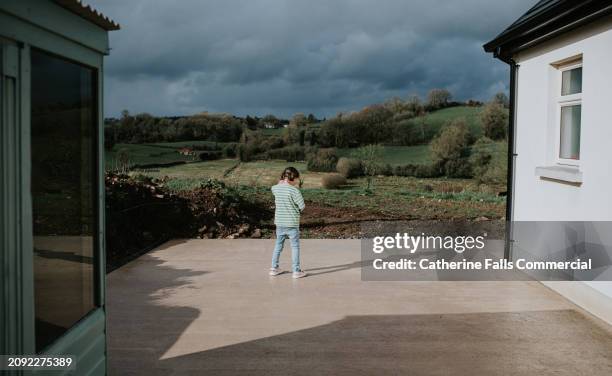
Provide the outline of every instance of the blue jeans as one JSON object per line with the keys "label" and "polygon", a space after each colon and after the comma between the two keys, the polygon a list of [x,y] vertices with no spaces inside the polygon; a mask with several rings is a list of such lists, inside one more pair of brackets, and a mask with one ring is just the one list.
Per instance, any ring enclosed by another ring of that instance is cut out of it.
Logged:
{"label": "blue jeans", "polygon": [[280,255],[283,249],[284,242],[288,237],[290,240],[292,251],[292,270],[295,272],[300,270],[300,256],[299,233],[299,227],[289,227],[277,226],[276,231],[277,239],[276,237],[276,242],[272,257],[272,268],[278,268]]}

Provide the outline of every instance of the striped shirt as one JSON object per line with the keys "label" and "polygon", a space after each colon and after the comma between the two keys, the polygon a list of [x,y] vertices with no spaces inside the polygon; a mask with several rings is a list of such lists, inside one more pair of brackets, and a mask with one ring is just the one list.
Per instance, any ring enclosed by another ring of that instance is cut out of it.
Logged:
{"label": "striped shirt", "polygon": [[306,207],[301,193],[299,189],[285,182],[279,182],[278,184],[273,186],[271,189],[275,197],[275,225],[286,227],[299,227],[300,217],[301,211]]}

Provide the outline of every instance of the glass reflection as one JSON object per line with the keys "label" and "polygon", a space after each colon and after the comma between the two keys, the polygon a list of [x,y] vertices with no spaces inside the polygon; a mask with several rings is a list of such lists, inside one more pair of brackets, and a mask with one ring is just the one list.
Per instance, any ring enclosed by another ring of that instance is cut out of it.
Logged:
{"label": "glass reflection", "polygon": [[51,343],[94,308],[94,268],[97,251],[94,237],[96,226],[95,180],[96,140],[95,71],[83,66],[33,49],[31,60],[31,152],[32,161],[31,183],[33,214],[35,293],[36,347],[38,352]]}
{"label": "glass reflection", "polygon": [[581,118],[581,105],[574,105],[572,106],[565,106],[561,108],[561,134],[559,154],[559,158],[579,160],[580,158],[580,140]]}

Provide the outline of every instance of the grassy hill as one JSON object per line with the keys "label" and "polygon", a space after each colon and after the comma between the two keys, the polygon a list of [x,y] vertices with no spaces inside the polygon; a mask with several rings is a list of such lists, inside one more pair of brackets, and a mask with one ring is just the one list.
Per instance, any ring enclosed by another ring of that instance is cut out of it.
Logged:
{"label": "grassy hill", "polygon": [[[450,122],[459,118],[463,118],[473,135],[477,138],[482,135],[482,125],[480,119],[480,114],[482,107],[457,106],[443,109],[432,112],[424,116],[424,120],[420,118],[409,120],[419,122],[424,121],[425,132],[432,138],[436,135]],[[426,145],[404,146],[385,146],[383,158],[384,163],[388,163],[393,166],[409,164],[426,164],[431,162],[430,146]],[[355,151],[355,149],[349,148],[342,148],[338,150],[338,155],[342,157],[350,157]],[[501,144],[493,146],[497,149],[501,148]]]}
{"label": "grassy hill", "polygon": [[443,109],[430,113],[425,116],[425,124],[428,131],[438,133],[444,125],[448,122],[458,118],[464,118],[468,126],[476,137],[480,137],[482,134],[482,125],[480,119],[480,114],[483,108],[479,107],[458,106]]}

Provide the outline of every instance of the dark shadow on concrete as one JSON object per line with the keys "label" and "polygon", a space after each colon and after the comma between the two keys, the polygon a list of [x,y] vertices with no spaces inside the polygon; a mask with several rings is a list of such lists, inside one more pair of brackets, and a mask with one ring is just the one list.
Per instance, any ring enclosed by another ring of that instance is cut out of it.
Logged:
{"label": "dark shadow on concrete", "polygon": [[[171,375],[172,368],[161,365],[157,362],[162,356],[177,340],[186,329],[200,314],[200,310],[190,307],[164,305],[160,300],[170,296],[175,289],[190,287],[190,278],[202,275],[209,272],[172,268],[164,265],[163,261],[150,254],[145,254],[138,259],[127,264],[109,274],[107,280],[107,332],[108,375]],[[173,240],[156,249],[162,250],[185,241]]]}
{"label": "dark shadow on concrete", "polygon": [[315,276],[320,275],[342,271],[348,270],[350,269],[361,268],[368,264],[372,260],[366,260],[362,261],[356,261],[356,262],[337,265],[320,267],[314,268],[310,268],[306,269],[307,273],[311,276]]}
{"label": "dark shadow on concrete", "polygon": [[382,375],[598,375],[610,375],[612,368],[612,332],[573,310],[560,310],[512,313],[487,313],[461,314],[350,316],[326,325],[159,361],[147,365],[159,370],[173,370],[172,375]]}

